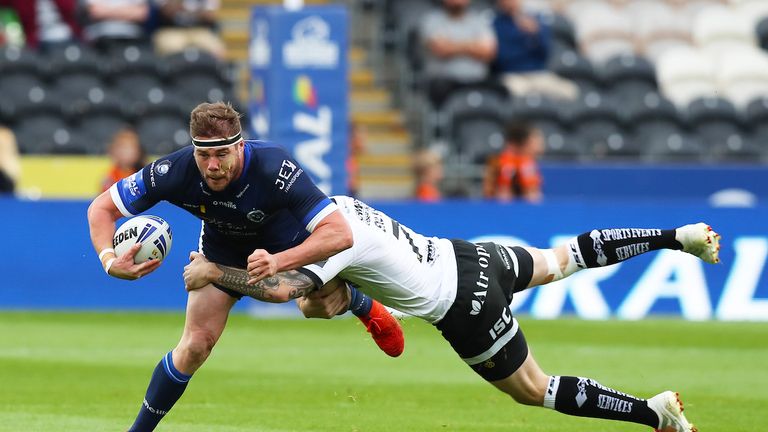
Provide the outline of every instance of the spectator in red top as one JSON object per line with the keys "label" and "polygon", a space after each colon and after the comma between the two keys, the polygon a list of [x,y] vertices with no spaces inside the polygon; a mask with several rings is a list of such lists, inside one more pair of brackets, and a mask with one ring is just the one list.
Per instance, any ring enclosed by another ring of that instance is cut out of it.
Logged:
{"label": "spectator in red top", "polygon": [[48,50],[78,41],[80,36],[81,29],[77,22],[76,14],[79,0],[0,0],[0,7],[10,7],[16,11],[24,31],[27,45],[35,49]]}
{"label": "spectator in red top", "polygon": [[443,178],[443,168],[441,159],[439,155],[433,151],[425,150],[416,155],[414,167],[417,181],[415,196],[417,200],[425,202],[436,202],[442,199],[442,195],[439,184]]}
{"label": "spectator in red top", "polygon": [[101,186],[101,192],[106,191],[116,182],[142,169],[146,164],[145,157],[145,153],[140,143],[138,134],[132,128],[126,128],[117,132],[114,136],[108,148],[108,152],[112,162],[110,169]]}
{"label": "spectator in red top", "polygon": [[541,189],[542,179],[539,172],[537,160],[543,151],[543,135],[539,130],[526,123],[513,122],[508,125],[505,132],[505,145],[501,152],[489,158],[486,168],[484,183],[484,197],[505,201],[509,201],[518,198],[531,202],[539,202],[543,198]]}

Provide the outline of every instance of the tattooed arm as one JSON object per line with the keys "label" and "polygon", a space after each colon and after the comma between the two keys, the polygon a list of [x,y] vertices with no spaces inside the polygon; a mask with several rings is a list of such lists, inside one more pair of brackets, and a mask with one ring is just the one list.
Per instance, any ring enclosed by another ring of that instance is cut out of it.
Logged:
{"label": "tattooed arm", "polygon": [[317,288],[314,282],[307,276],[295,270],[285,271],[264,279],[252,285],[248,285],[249,276],[247,270],[222,265],[210,262],[200,254],[194,252],[190,254],[190,263],[184,269],[185,290],[190,291],[201,288],[210,283],[215,283],[226,288],[261,301],[277,303],[281,303],[304,296]]}

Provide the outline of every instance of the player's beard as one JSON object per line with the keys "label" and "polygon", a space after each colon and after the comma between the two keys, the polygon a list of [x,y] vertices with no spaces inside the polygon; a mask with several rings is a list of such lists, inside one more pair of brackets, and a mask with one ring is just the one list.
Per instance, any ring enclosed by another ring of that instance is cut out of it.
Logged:
{"label": "player's beard", "polygon": [[227,163],[222,163],[218,171],[210,174],[206,172],[205,177],[206,183],[211,190],[219,192],[227,188],[232,181],[235,173],[238,171],[238,159],[235,159],[231,164]]}

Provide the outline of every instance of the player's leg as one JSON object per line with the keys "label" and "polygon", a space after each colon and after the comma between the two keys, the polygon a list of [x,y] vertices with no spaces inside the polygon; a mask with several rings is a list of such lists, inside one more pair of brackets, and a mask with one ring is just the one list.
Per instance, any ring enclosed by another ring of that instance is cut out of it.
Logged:
{"label": "player's leg", "polygon": [[153,373],[140,411],[130,431],[135,432],[154,430],[158,423],[182,395],[192,375],[205,361],[222,333],[230,310],[237,299],[211,285],[189,292],[184,331],[180,341],[174,350],[168,353],[160,360]]}
{"label": "player's leg", "polygon": [[572,376],[548,376],[540,368],[529,351],[524,362],[513,374],[504,379],[490,382],[498,389],[508,394],[517,402],[526,405],[546,407],[568,415],[631,422],[649,426],[662,432],[695,432],[696,428],[687,421],[682,413],[682,405],[674,392],[665,392],[648,400],[642,399],[604,386],[592,379]]}
{"label": "player's leg", "polygon": [[404,350],[404,338],[401,326],[395,317],[391,315],[381,303],[372,299],[350,284],[346,283],[340,279],[334,278],[318,290],[303,298],[297,299],[298,306],[306,318],[323,318],[328,319],[349,310],[362,322],[379,348],[391,357],[398,357]]}
{"label": "player's leg", "polygon": [[582,234],[552,249],[525,248],[534,259],[534,273],[528,287],[541,285],[564,278],[582,269],[600,267],[614,264],[653,250],[666,249],[681,250],[696,256],[709,263],[719,263],[719,235],[709,226],[703,223],[697,223],[670,230],[654,229],[601,229]]}
{"label": "player's leg", "polygon": [[371,298],[355,287],[350,284],[347,284],[350,294],[350,304],[349,309],[364,325],[378,347],[388,355],[392,357],[397,357],[404,351],[404,338],[402,329],[399,323],[381,303]]}

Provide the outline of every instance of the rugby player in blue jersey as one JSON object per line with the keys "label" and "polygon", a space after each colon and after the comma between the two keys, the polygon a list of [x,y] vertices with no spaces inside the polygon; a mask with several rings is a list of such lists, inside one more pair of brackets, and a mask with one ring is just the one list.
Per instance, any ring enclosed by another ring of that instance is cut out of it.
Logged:
{"label": "rugby player in blue jersey", "polygon": [[[126,254],[116,258],[111,246],[118,218],[136,215],[149,209],[160,201],[167,201],[203,220],[198,251],[212,262],[246,270],[253,282],[263,281],[258,291],[248,294],[263,301],[282,302],[273,275],[325,259],[354,245],[351,228],[332,201],[314,185],[309,176],[283,148],[268,143],[242,140],[240,116],[228,103],[201,104],[191,112],[190,131],[193,145],[156,160],[138,172],[118,182],[91,203],[88,212],[91,239],[106,272],[116,278],[135,280],[152,272],[161,264],[157,260],[134,265],[133,257],[140,247],[136,245]],[[183,334],[177,346],[160,360],[153,373],[140,411],[130,431],[152,431],[182,394],[191,376],[205,361],[224,329],[230,309],[242,295],[216,282],[189,293]],[[381,349],[391,356],[398,356],[403,350],[403,336],[399,324],[381,304],[354,289],[350,295],[349,310],[361,319]],[[290,295],[294,299],[309,292],[298,286]]]}

